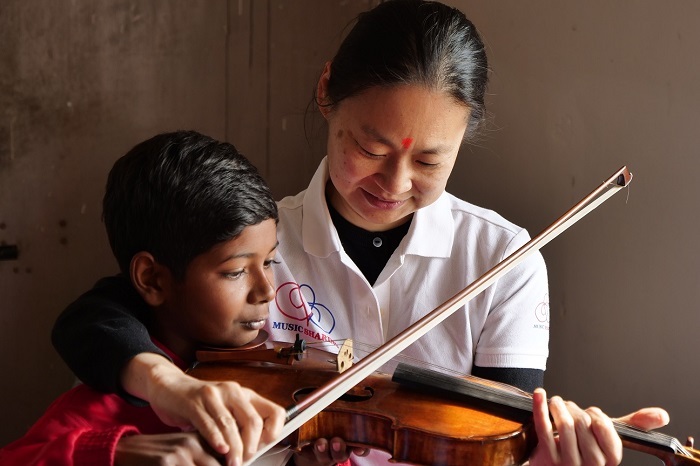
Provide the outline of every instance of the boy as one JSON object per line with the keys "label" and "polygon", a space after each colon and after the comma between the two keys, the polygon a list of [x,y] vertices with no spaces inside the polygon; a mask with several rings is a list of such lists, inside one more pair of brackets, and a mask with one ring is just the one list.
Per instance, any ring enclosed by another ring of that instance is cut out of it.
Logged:
{"label": "boy", "polygon": [[[197,133],[183,131],[158,135],[141,143],[116,162],[109,175],[103,205],[103,218],[112,249],[122,274],[101,280],[87,295],[99,301],[100,290],[115,289],[128,294],[131,307],[148,316],[148,329],[156,351],[185,369],[195,361],[195,352],[198,346],[240,346],[252,340],[268,318],[268,303],[274,296],[272,267],[277,246],[277,209],[268,187],[251,163],[230,144],[222,143]],[[129,403],[119,396],[105,394],[81,385],[59,397],[24,437],[0,450],[0,464],[98,464],[110,465],[150,463],[219,465],[218,455],[195,432],[185,432],[161,422],[152,408]],[[228,396],[220,400],[237,419],[220,419],[227,427],[228,464],[239,464],[253,455],[259,444],[273,441],[284,423],[285,409],[232,382],[220,382]],[[227,453],[221,446],[218,453]]]}

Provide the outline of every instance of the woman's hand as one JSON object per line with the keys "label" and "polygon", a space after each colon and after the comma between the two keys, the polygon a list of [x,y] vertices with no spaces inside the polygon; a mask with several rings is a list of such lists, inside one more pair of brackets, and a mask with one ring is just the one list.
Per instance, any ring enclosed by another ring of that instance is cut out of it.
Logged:
{"label": "woman's hand", "polygon": [[[548,407],[545,390],[537,388],[533,395],[533,410],[534,422],[538,440],[538,444],[530,458],[529,465],[534,466],[577,465],[596,466],[609,466],[618,465],[622,459],[622,442],[614,428],[612,420],[595,406],[584,410],[572,402],[566,402],[557,396],[552,397]],[[666,425],[669,419],[668,414],[661,408],[646,408],[619,419],[619,420],[644,429],[653,429]],[[550,412],[554,423],[550,422]]]}
{"label": "woman's hand", "polygon": [[164,423],[186,430],[196,430],[216,452],[225,455],[229,465],[239,464],[251,458],[261,445],[273,442],[283,427],[286,413],[282,407],[262,397],[255,392],[234,382],[212,382],[199,380],[186,374],[166,359],[156,354],[142,353],[127,364],[122,379],[123,386],[131,394],[150,402],[153,410]]}
{"label": "woman's hand", "polygon": [[365,456],[369,453],[369,449],[348,446],[342,438],[334,437],[329,440],[324,438],[317,439],[313,444],[306,447],[299,452],[294,454],[294,466],[330,466],[347,461],[352,453],[358,456]]}

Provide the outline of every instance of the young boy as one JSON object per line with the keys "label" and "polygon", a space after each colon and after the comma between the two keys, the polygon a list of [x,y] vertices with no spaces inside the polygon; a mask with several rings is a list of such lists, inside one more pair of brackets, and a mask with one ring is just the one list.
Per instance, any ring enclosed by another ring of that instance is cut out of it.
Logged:
{"label": "young boy", "polygon": [[[253,165],[230,144],[219,142],[195,132],[178,132],[158,135],[139,144],[116,162],[109,175],[103,205],[103,218],[112,249],[122,274],[102,280],[84,298],[100,300],[100,290],[119,290],[129,296],[130,306],[148,317],[148,331],[155,346],[150,350],[170,359],[183,369],[195,362],[195,350],[202,345],[222,347],[240,346],[255,338],[268,317],[268,303],[274,296],[273,265],[277,244],[277,209],[268,187]],[[132,464],[162,460],[164,464],[218,465],[225,448],[215,452],[196,434],[162,423],[152,408],[127,402],[118,395],[101,393],[81,384],[58,398],[24,437],[0,450],[0,465]],[[220,400],[236,418],[219,420],[227,426],[228,464],[238,464],[251,457],[260,444],[273,441],[284,423],[285,409],[232,382],[220,382],[218,387],[226,396]]]}

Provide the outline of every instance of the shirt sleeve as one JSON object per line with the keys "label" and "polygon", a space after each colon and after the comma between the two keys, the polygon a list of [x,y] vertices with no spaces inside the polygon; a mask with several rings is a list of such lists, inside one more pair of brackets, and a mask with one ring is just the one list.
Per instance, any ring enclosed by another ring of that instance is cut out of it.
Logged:
{"label": "shirt sleeve", "polygon": [[538,387],[543,387],[544,379],[544,371],[537,369],[509,368],[481,367],[477,366],[473,366],[472,371],[472,375],[485,379],[487,379],[516,387],[524,391],[531,393]]}
{"label": "shirt sleeve", "polygon": [[[103,400],[105,396],[92,392],[84,385],[68,392],[56,400],[24,437],[0,449],[0,464],[7,465],[39,466],[88,465],[96,464],[107,465],[113,464],[117,444],[123,435],[139,434],[138,428],[130,425],[118,425],[114,418],[114,413],[120,403],[113,400]],[[106,418],[110,422],[103,422]]]}
{"label": "shirt sleeve", "polygon": [[[484,326],[480,335],[475,357],[474,365],[482,367],[517,368],[545,370],[548,353],[549,331],[549,304],[547,271],[543,257],[539,252],[535,252],[492,285],[495,290]],[[510,241],[502,257],[507,256],[531,239],[524,229]]]}
{"label": "shirt sleeve", "polygon": [[81,296],[64,310],[55,322],[52,333],[52,342],[58,353],[81,381],[99,391],[118,394],[133,403],[138,403],[137,399],[126,394],[122,389],[119,381],[121,368],[132,358],[138,354],[148,352],[160,354],[171,359],[151,341],[145,322],[148,318],[149,311],[145,303],[124,276],[119,275],[102,279],[89,291]]}

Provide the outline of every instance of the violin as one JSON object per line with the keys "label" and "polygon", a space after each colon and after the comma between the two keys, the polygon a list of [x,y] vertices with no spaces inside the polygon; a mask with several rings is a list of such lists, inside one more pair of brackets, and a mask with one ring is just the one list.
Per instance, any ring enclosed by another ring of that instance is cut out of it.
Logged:
{"label": "violin", "polygon": [[[282,441],[297,451],[319,438],[341,437],[350,445],[387,451],[395,461],[418,465],[452,465],[477,464],[512,465],[525,463],[536,441],[531,415],[522,411],[494,405],[484,410],[482,401],[477,399],[452,399],[421,390],[410,389],[392,380],[390,375],[377,372],[368,377]],[[198,363],[187,373],[202,380],[232,380],[283,406],[296,405],[315,390],[337,376],[343,368],[348,342],[341,347],[340,356],[315,348],[306,348],[302,339],[293,344],[267,341],[239,350],[202,350],[197,353]]]}
{"label": "violin", "polygon": [[[341,437],[351,446],[384,450],[389,453],[394,461],[418,465],[446,465],[487,464],[497,466],[519,465],[527,461],[537,442],[532,416],[532,400],[530,394],[512,386],[471,376],[456,377],[432,370],[400,363],[392,375],[374,372],[282,441],[298,451],[318,438]],[[315,348],[308,348],[302,339],[292,343],[267,341],[264,330],[255,341],[242,349],[206,349],[197,352],[198,364],[187,373],[202,380],[234,380],[282,406],[295,405],[342,372],[352,363],[352,343],[345,342],[338,355]],[[682,445],[677,439],[658,432],[646,431],[618,422],[615,427],[626,448],[657,456],[668,466],[700,466],[700,451]]]}
{"label": "violin", "polygon": [[[299,337],[291,348],[285,344],[266,343],[245,357],[228,350],[223,356],[215,351],[201,352],[201,362],[190,372],[193,376],[208,380],[233,379],[281,405],[288,405],[287,420],[277,440],[260,448],[248,465],[281,440],[300,448],[318,438],[342,437],[350,444],[388,451],[395,460],[420,465],[459,465],[468,464],[515,465],[525,461],[536,442],[534,430],[528,410],[528,395],[500,386],[496,391],[501,394],[515,391],[514,398],[526,399],[523,407],[513,407],[490,398],[478,401],[490,403],[489,410],[475,403],[479,399],[457,391],[444,391],[428,384],[429,390],[416,390],[420,383],[410,381],[410,389],[376,371],[410,345],[532,254],[631,182],[632,174],[623,166],[542,232],[472,283],[380,347],[354,364],[332,358],[327,353],[312,357],[313,349],[307,349]],[[658,456],[669,466],[700,465],[697,451],[665,436],[620,425],[616,426],[625,446]],[[302,370],[300,362],[315,361],[312,368]],[[490,385],[472,378],[470,384]],[[438,378],[434,373],[424,378],[429,381]],[[285,361],[286,369],[280,370],[279,361]],[[341,348],[341,354],[349,350]]]}

